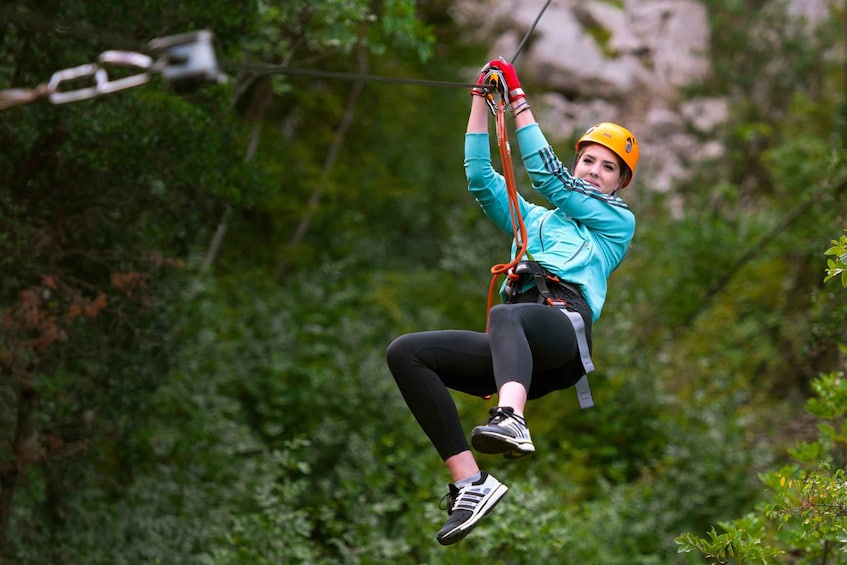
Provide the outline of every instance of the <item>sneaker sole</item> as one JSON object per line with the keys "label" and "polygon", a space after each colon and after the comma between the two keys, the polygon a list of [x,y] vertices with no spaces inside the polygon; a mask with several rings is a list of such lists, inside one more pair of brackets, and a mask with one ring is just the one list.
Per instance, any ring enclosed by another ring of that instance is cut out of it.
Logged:
{"label": "sneaker sole", "polygon": [[531,453],[535,453],[535,446],[530,442],[520,442],[511,437],[494,433],[481,431],[481,432],[472,433],[471,442],[473,446],[478,452],[488,454],[507,454],[512,455],[508,458],[518,458]]}
{"label": "sneaker sole", "polygon": [[485,504],[476,511],[469,519],[446,534],[436,538],[441,545],[449,545],[454,544],[463,539],[475,528],[479,521],[489,513],[499,502],[501,498],[505,495],[509,488],[504,484],[500,483],[489,497]]}

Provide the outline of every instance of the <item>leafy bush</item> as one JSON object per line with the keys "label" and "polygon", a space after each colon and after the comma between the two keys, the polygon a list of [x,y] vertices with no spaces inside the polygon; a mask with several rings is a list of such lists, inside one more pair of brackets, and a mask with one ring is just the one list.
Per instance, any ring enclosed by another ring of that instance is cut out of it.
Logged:
{"label": "leafy bush", "polygon": [[[821,375],[811,383],[815,396],[809,399],[806,406],[807,412],[817,419],[818,439],[798,442],[789,452],[794,462],[775,471],[762,473],[759,478],[768,489],[768,497],[757,505],[756,510],[736,520],[718,523],[723,533],[712,527],[705,538],[687,531],[676,538],[681,553],[696,551],[720,563],[768,562],[771,557],[791,555],[793,563],[847,563],[847,474],[845,468],[847,456],[847,377],[842,370]],[[847,240],[843,235],[841,241],[835,241],[826,254],[842,258]],[[829,260],[827,281],[835,277],[838,264]],[[841,346],[841,353],[847,356],[847,347]]]}
{"label": "leafy bush", "polygon": [[713,527],[704,538],[688,532],[676,537],[680,552],[696,551],[720,563],[736,563],[769,562],[768,558],[791,555],[794,563],[847,563],[847,547],[844,542],[847,531],[847,477],[843,468],[847,460],[847,427],[844,416],[847,411],[847,380],[844,371],[823,375],[812,383],[816,396],[808,401],[807,411],[818,419],[819,436],[815,441],[799,443],[789,451],[795,462],[778,470],[762,473],[761,478],[769,493],[768,498],[757,505],[756,510],[739,519],[719,523],[721,534]]}

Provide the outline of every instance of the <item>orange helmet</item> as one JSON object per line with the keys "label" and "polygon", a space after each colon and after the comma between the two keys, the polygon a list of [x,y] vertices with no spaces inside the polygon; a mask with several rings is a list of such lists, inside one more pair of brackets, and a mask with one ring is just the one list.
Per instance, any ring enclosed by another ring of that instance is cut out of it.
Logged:
{"label": "orange helmet", "polygon": [[577,159],[585,143],[597,143],[608,148],[620,158],[628,170],[620,188],[626,187],[633,178],[639,158],[639,148],[635,136],[627,129],[619,125],[609,122],[597,123],[590,128],[580,137],[575,146]]}

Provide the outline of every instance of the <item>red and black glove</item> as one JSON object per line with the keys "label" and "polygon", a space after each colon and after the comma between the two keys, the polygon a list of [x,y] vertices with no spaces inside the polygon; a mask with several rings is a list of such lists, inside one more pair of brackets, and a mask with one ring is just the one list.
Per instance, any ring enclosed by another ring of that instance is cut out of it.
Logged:
{"label": "red and black glove", "polygon": [[520,100],[526,98],[526,96],[522,88],[516,72],[513,65],[507,62],[502,58],[489,61],[483,68],[483,74],[489,78],[481,77],[488,81],[492,72],[496,72],[500,75],[505,83],[505,88],[500,87],[506,101],[514,107],[519,104]]}

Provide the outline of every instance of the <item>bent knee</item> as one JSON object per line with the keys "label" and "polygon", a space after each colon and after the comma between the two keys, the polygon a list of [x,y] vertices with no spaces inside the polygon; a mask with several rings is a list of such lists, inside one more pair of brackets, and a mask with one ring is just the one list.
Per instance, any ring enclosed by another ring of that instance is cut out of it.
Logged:
{"label": "bent knee", "polygon": [[393,364],[403,359],[407,359],[414,355],[413,341],[411,338],[411,334],[405,334],[396,338],[387,346],[385,354],[389,367]]}
{"label": "bent knee", "polygon": [[497,304],[492,307],[489,313],[489,326],[505,323],[511,323],[512,320],[519,318],[517,309],[513,305],[505,304]]}

